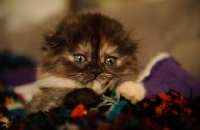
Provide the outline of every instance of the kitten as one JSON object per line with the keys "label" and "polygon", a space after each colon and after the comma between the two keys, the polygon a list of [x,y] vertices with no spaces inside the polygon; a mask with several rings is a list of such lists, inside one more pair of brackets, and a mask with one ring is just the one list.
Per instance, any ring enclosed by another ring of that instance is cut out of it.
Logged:
{"label": "kitten", "polygon": [[[43,57],[38,67],[37,78],[37,84],[40,88],[40,92],[38,92],[26,106],[26,112],[29,113],[36,112],[39,110],[47,111],[52,108],[63,106],[63,99],[67,93],[74,89],[87,87],[93,89],[97,94],[102,94],[107,90],[123,88],[128,89],[132,88],[133,92],[127,91],[122,92],[123,96],[135,103],[143,99],[145,95],[145,90],[142,85],[135,83],[139,73],[138,59],[136,55],[137,51],[137,43],[130,38],[130,34],[126,32],[121,24],[117,21],[101,14],[97,13],[92,14],[88,13],[89,14],[78,14],[70,15],[64,18],[53,33],[45,36],[45,42],[43,45]],[[125,96],[127,92],[130,95]]]}

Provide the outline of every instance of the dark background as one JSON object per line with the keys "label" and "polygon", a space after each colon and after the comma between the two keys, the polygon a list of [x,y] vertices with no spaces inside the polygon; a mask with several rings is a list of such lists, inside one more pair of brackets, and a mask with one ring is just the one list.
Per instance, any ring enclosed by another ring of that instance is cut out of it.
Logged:
{"label": "dark background", "polygon": [[168,52],[181,64],[183,68],[193,76],[196,80],[200,81],[200,0],[131,0],[59,0],[36,0],[32,1],[22,0],[0,0],[0,52],[8,51],[15,54],[26,56],[37,63],[40,59],[40,44],[43,42],[42,35],[43,30],[51,30],[64,15],[75,12],[83,12],[87,11],[94,12],[99,11],[122,22],[127,30],[132,30],[132,34],[133,38],[140,40],[141,50],[140,48],[139,56],[144,66],[159,52]]}

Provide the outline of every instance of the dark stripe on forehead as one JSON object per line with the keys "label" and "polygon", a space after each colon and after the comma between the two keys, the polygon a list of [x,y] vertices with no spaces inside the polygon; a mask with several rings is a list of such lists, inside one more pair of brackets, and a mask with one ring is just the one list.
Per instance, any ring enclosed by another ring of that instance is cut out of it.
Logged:
{"label": "dark stripe on forehead", "polygon": [[97,14],[90,18],[91,21],[88,22],[91,23],[92,29],[93,29],[93,33],[91,34],[92,36],[91,42],[92,46],[92,62],[95,62],[91,64],[93,64],[98,62],[99,60],[99,52],[100,48],[101,36],[101,27],[102,21],[101,23],[102,17],[100,14]]}

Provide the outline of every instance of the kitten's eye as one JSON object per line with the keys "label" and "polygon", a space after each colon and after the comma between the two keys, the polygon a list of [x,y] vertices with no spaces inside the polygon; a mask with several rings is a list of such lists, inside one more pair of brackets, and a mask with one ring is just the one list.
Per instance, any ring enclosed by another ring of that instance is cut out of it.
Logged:
{"label": "kitten's eye", "polygon": [[86,58],[84,56],[80,55],[76,55],[75,54],[74,59],[76,62],[80,62],[81,63],[86,62]]}
{"label": "kitten's eye", "polygon": [[114,65],[116,61],[116,58],[112,57],[108,57],[110,58],[106,58],[105,63],[110,66]]}

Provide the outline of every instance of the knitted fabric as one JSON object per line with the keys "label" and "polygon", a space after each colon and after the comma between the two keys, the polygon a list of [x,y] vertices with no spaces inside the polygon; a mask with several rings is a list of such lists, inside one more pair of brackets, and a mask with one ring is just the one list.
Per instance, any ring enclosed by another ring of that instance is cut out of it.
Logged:
{"label": "knitted fabric", "polygon": [[[5,129],[14,130],[52,130],[64,128],[66,121],[75,123],[79,125],[81,129],[85,130],[85,129],[108,130],[127,130],[132,129],[141,130],[139,129],[146,130],[152,129],[155,130],[168,130],[172,129],[177,130],[191,130],[200,129],[200,103],[200,97],[194,98],[188,98],[183,96],[176,92],[171,90],[165,93],[161,93],[158,95],[154,95],[147,97],[142,101],[135,105],[133,105],[128,101],[122,98],[115,100],[111,97],[102,97],[105,99],[101,105],[96,109],[92,109],[88,110],[84,108],[84,105],[80,104],[72,110],[68,110],[67,108],[58,108],[51,110],[48,112],[40,111],[36,113],[26,116],[24,112],[23,107],[23,100],[22,96],[15,93],[11,90],[6,89],[1,86],[0,96],[0,125],[1,125],[0,129],[7,130]],[[99,109],[106,106],[107,110]]]}

